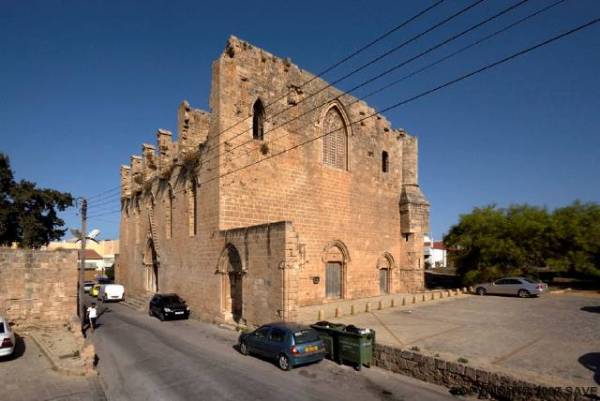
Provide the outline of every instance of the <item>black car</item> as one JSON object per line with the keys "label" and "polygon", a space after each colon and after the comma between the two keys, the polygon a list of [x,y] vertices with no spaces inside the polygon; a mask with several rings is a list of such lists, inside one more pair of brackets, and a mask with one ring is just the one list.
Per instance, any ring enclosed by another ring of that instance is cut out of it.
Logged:
{"label": "black car", "polygon": [[171,293],[167,294],[155,294],[149,304],[149,316],[157,316],[162,321],[172,318],[180,318],[185,319],[189,318],[190,310],[185,301],[175,293]]}

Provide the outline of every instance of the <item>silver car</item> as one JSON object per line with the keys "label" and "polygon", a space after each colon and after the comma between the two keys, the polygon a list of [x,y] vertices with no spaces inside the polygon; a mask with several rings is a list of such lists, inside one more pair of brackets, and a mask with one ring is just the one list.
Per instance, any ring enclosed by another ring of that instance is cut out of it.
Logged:
{"label": "silver car", "polygon": [[14,352],[15,346],[15,336],[12,330],[11,325],[7,320],[0,316],[0,357],[4,357],[9,356]]}
{"label": "silver car", "polygon": [[515,295],[523,298],[531,296],[538,296],[548,289],[547,284],[540,282],[536,282],[530,279],[522,277],[505,277],[507,278],[502,278],[493,282],[480,284],[475,287],[475,292],[479,295],[493,294],[506,295]]}

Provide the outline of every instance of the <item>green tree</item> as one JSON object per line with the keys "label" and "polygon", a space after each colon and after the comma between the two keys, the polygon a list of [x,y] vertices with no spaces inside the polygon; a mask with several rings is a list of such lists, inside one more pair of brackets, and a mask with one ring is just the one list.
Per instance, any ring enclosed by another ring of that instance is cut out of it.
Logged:
{"label": "green tree", "polygon": [[583,203],[576,201],[572,205],[554,210],[551,223],[553,235],[552,249],[549,253],[548,264],[570,275],[575,275],[600,278],[600,205],[593,203]]}
{"label": "green tree", "polygon": [[73,198],[71,194],[49,189],[37,188],[35,183],[24,180],[16,182],[11,169],[9,159],[6,155],[0,153],[0,245],[10,245],[14,242],[18,243],[20,247],[38,248],[62,237],[66,230],[62,228],[64,221],[58,217],[57,211],[62,211],[73,205]]}
{"label": "green tree", "polygon": [[505,209],[498,208],[494,205],[474,209],[471,213],[460,216],[459,223],[451,228],[444,241],[448,247],[454,250],[453,258],[458,272],[466,284],[496,279],[501,276],[527,274],[531,272],[534,267],[549,266],[566,274],[600,278],[600,206],[596,204],[583,204],[576,201],[573,205],[557,209],[550,214],[545,208],[526,205],[512,205]]}

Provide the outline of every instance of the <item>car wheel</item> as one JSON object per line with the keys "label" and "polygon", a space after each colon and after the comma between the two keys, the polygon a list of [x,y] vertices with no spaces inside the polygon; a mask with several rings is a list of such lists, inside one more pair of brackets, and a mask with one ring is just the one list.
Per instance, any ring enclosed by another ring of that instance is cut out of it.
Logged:
{"label": "car wheel", "polygon": [[154,317],[154,315],[151,308],[149,308],[148,311],[148,315],[152,317],[153,315]]}
{"label": "car wheel", "polygon": [[160,321],[164,321],[165,320],[165,316],[163,312],[160,312],[159,315],[159,319]]}
{"label": "car wheel", "polygon": [[529,297],[530,293],[526,290],[522,289],[517,292],[518,297],[523,298]]}
{"label": "car wheel", "polygon": [[483,296],[486,295],[486,290],[484,288],[480,287],[476,290],[477,295]]}
{"label": "car wheel", "polygon": [[245,342],[240,342],[240,353],[243,355],[249,355],[249,351]]}
{"label": "car wheel", "polygon": [[284,354],[280,354],[279,358],[278,359],[278,364],[279,368],[285,371],[287,371],[291,370],[291,365],[288,357]]}

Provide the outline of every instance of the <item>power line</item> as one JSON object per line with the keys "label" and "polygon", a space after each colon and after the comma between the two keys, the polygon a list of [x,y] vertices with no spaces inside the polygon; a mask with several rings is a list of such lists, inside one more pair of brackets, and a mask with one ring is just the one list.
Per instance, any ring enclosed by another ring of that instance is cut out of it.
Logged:
{"label": "power line", "polygon": [[[314,111],[318,110],[323,106],[341,98],[342,97],[351,93],[358,89],[371,83],[418,59],[439,48],[457,39],[482,26],[528,2],[530,0],[521,0],[491,16],[448,38],[412,57],[397,64],[383,72],[373,77],[366,80],[347,91],[342,91],[342,93],[324,102],[319,104],[308,110],[266,131],[264,134],[271,132],[299,119],[304,116]],[[237,149],[248,144],[253,143],[253,140],[249,140],[225,150],[230,154]],[[209,158],[204,162],[207,162],[221,156],[221,152],[213,158]],[[359,102],[365,98],[358,98],[349,105]],[[275,139],[268,142],[272,143],[278,139]],[[286,137],[289,134],[285,134],[280,137]],[[219,167],[227,161],[218,164]],[[245,155],[249,154],[248,150]]]}
{"label": "power line", "polygon": [[546,6],[541,9],[530,14],[484,37],[465,46],[427,65],[385,85],[361,97],[362,101],[403,81],[427,70],[446,61],[459,54],[511,29],[520,24],[530,19],[551,9],[568,0],[558,0],[551,4]]}
{"label": "power line", "polygon": [[110,192],[113,192],[120,189],[120,186],[116,186],[108,189],[104,191],[91,196],[87,197],[88,201],[92,199],[94,199],[100,197],[100,199],[104,197],[102,195],[106,194]]}
{"label": "power line", "polygon": [[[383,113],[390,111],[407,104],[434,93],[491,69],[506,63],[514,59],[529,53],[537,49],[580,31],[600,22],[600,18],[596,18],[588,22],[529,47],[503,58],[497,61],[486,65],[425,91],[389,106],[379,111],[366,116],[354,121],[349,124],[351,126],[359,123]],[[241,167],[231,170],[227,172],[198,183],[199,186],[220,178],[225,177],[263,162],[274,158],[306,145],[344,128],[343,127],[327,132],[270,155]],[[114,213],[119,213],[120,209],[112,212],[99,214],[97,216]],[[173,192],[178,193],[183,190]]]}
{"label": "power line", "polygon": [[[315,92],[305,97],[292,106],[284,108],[284,109],[270,116],[268,120],[271,120],[275,117],[295,107],[299,104],[311,98],[338,83],[352,76],[370,66],[378,62],[404,47],[465,13],[486,0],[476,0],[476,1],[465,7],[448,17],[442,20],[425,30],[405,41],[388,50],[371,60],[330,83],[327,84]],[[250,129],[247,129],[224,141],[226,142],[230,141],[250,131]],[[210,158],[201,162],[201,165],[215,158]],[[217,146],[208,151],[221,148]]]}
{"label": "power line", "polygon": [[94,203],[90,203],[90,207],[97,207],[103,205],[109,204],[110,203],[114,203],[115,201],[119,201],[121,193],[117,193],[110,198],[107,198],[101,201]]}
{"label": "power line", "polygon": [[[361,47],[357,50],[339,60],[305,82],[298,87],[301,88],[307,85],[311,82],[319,78],[343,64],[374,45],[427,13],[445,2],[447,0],[438,0],[438,1],[397,25]],[[95,199],[92,203],[97,202],[102,199],[101,195],[120,189],[120,185],[94,195],[87,197],[88,200]],[[251,117],[246,117],[218,133],[213,137],[208,139],[217,138],[224,133],[250,118]],[[265,106],[265,109],[271,106],[288,95],[291,91],[287,91],[281,96]],[[96,199],[98,196],[101,199]]]}
{"label": "power line", "polygon": [[119,213],[121,212],[120,208],[119,210],[116,210],[108,212],[100,213],[88,216],[88,219],[112,214]]}
{"label": "power line", "polygon": [[[354,125],[385,112],[390,111],[460,82],[464,80],[505,63],[551,43],[580,31],[600,22],[600,18],[596,18],[577,27],[532,46],[492,63],[486,65],[456,78],[445,83],[384,108],[379,112],[375,112],[349,124]],[[344,128],[345,127],[341,127],[310,139],[256,161],[249,164],[209,179],[199,184],[205,184],[212,181],[232,174],[283,154],[308,144]]]}
{"label": "power line", "polygon": [[116,208],[120,208],[120,204],[112,204],[110,205],[106,205],[103,207],[99,208],[95,208],[91,209],[91,213],[97,213],[109,210],[112,210]]}
{"label": "power line", "polygon": [[[438,0],[437,2],[426,8],[387,31],[355,51],[328,67],[299,86],[299,88],[302,88],[348,61],[372,46],[414,21],[445,2],[445,0]],[[213,138],[218,138],[223,134],[247,120],[252,116],[250,116],[242,119],[216,134]],[[265,106],[265,109],[275,104],[289,94],[292,92],[288,90],[284,94]]]}
{"label": "power line", "polygon": [[[414,21],[421,17],[430,11],[444,3],[447,0],[438,0],[433,4],[426,8],[392,28],[350,54],[326,68],[316,75],[304,82],[299,88],[301,88],[307,85],[311,82],[319,78],[343,64],[387,37]],[[101,195],[118,190],[121,186],[118,186],[88,197],[90,200],[99,197],[89,204],[93,205],[94,203],[118,194],[109,195],[103,198]],[[246,117],[218,133],[214,137],[210,137],[208,140],[218,138],[223,134],[243,122],[249,119],[251,117]],[[291,91],[288,91],[265,106],[265,109],[271,106],[288,95]],[[477,3],[481,2],[486,0],[478,0]],[[381,58],[388,56],[386,55],[382,55]],[[361,69],[367,68],[364,65]],[[95,203],[98,205],[104,203]]]}

